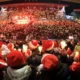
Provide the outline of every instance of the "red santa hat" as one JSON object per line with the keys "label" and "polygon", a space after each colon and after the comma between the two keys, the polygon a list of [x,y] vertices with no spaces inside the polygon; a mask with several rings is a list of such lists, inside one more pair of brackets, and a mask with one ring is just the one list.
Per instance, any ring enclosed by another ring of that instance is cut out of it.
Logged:
{"label": "red santa hat", "polygon": [[9,66],[12,67],[18,67],[25,64],[25,62],[26,62],[24,57],[22,53],[20,51],[16,50],[15,50],[11,52],[9,52],[11,53],[7,55],[7,61]]}
{"label": "red santa hat", "polygon": [[12,51],[14,47],[14,44],[13,43],[9,43],[7,46],[10,51]]}
{"label": "red santa hat", "polygon": [[69,47],[66,52],[67,55],[71,55],[72,53],[71,49]]}
{"label": "red santa hat", "polygon": [[70,71],[74,71],[72,72],[76,71],[79,71],[80,69],[80,62],[73,62],[73,64],[69,67]]}
{"label": "red santa hat", "polygon": [[54,44],[52,40],[42,40],[42,48],[43,52],[52,50],[54,46]]}
{"label": "red santa hat", "polygon": [[76,53],[74,57],[74,61],[70,67],[69,67],[71,71],[76,71],[80,70],[80,54],[78,53],[79,54]]}
{"label": "red santa hat", "polygon": [[36,49],[39,45],[37,40],[33,40],[29,42],[29,48],[32,49]]}
{"label": "red santa hat", "polygon": [[55,40],[54,41],[53,39],[54,47],[58,47],[59,46],[57,41]]}
{"label": "red santa hat", "polygon": [[43,68],[47,70],[53,69],[57,67],[58,63],[58,59],[55,55],[49,54],[44,54],[42,58],[41,63],[43,64]]}
{"label": "red santa hat", "polygon": [[4,60],[0,59],[0,69],[5,69],[7,66],[7,64]]}

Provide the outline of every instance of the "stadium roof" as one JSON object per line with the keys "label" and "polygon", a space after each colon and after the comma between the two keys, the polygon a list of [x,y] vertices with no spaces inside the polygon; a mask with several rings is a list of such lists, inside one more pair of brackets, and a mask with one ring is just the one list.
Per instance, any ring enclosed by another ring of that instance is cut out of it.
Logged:
{"label": "stadium roof", "polygon": [[71,5],[75,8],[76,8],[80,9],[80,0],[0,0],[0,5],[7,4],[17,3],[28,2],[39,2],[52,3],[64,4]]}

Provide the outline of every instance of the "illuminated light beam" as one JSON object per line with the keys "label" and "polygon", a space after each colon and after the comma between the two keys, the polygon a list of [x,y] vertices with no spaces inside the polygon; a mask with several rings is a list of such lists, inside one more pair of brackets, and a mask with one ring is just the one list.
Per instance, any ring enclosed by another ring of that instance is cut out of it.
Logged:
{"label": "illuminated light beam", "polygon": [[22,19],[21,20],[17,20],[17,24],[28,24],[30,22],[28,20]]}
{"label": "illuminated light beam", "polygon": [[23,15],[21,16],[13,16],[12,19],[13,23],[18,24],[29,24],[29,23],[34,21],[34,17],[32,16],[28,17],[30,16]]}

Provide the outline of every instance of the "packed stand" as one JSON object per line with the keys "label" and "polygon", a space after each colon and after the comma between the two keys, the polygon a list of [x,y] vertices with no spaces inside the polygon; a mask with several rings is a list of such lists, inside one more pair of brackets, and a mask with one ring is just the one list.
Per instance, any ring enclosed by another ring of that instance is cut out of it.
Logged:
{"label": "packed stand", "polygon": [[24,43],[25,42],[21,42],[17,43],[17,44],[4,41],[0,41],[0,46],[1,50],[0,57],[0,76],[1,80],[32,80],[45,80],[43,79],[50,80],[54,80],[52,79],[59,80],[77,80],[75,79],[80,80],[80,75],[79,77],[80,71],[79,72],[80,68],[80,41],[76,41],[73,39],[69,39],[65,40],[44,40],[40,41],[36,40],[27,41]]}
{"label": "packed stand", "polygon": [[[59,11],[61,7],[59,9],[57,6],[51,7],[41,6],[43,7],[39,6],[31,6],[23,7],[25,6],[21,6],[17,7],[8,7],[7,11],[7,15],[4,19],[0,18],[0,32],[1,36],[0,37],[3,37],[4,35],[5,39],[15,40],[13,39],[18,40],[24,40],[26,37],[30,39],[28,40],[35,39],[40,40],[41,38],[46,39],[65,39],[70,35],[72,35],[79,38],[80,37],[79,33],[80,29],[79,28],[80,24],[74,21],[67,20],[62,18],[63,19],[56,19],[56,15],[58,11]],[[15,16],[19,16],[22,17],[20,16],[24,17],[26,15],[28,16],[30,20],[33,20],[30,23],[21,25],[20,24],[16,24],[16,21],[14,19]],[[23,37],[20,37],[21,36]]]}
{"label": "packed stand", "polygon": [[[45,10],[41,8],[39,9],[41,10],[34,10],[36,9],[35,7],[31,9],[27,7],[27,10],[26,8],[22,8],[22,10],[18,8],[10,8],[9,11],[6,21],[5,19],[2,20],[1,18],[0,31],[0,79],[3,80],[80,80],[80,75],[79,77],[80,71],[80,34],[80,24],[74,21],[67,20],[63,19],[55,19],[55,15],[57,14],[53,12],[57,12],[58,9],[54,9],[55,11],[52,12],[52,14],[48,15],[49,13],[46,12],[50,12],[53,11],[48,9]],[[35,12],[35,17],[36,19],[35,21],[28,24],[20,25],[16,24],[12,21],[12,17],[16,15],[18,15],[22,16],[23,14],[26,15],[26,14],[32,16],[30,15],[34,15]],[[32,11],[31,14],[27,13],[27,11],[25,10]],[[41,14],[42,12],[45,13],[45,14]],[[46,13],[48,14],[47,15],[46,17]],[[38,14],[36,14],[37,11]],[[47,39],[52,39],[50,40]],[[53,18],[52,16],[53,14]]]}
{"label": "packed stand", "polygon": [[45,21],[39,20],[41,21],[37,21],[33,23],[32,23],[25,25],[27,24],[23,25],[9,24],[5,24],[4,26],[0,27],[0,37],[4,37],[1,35],[4,35],[6,39],[10,39],[15,40],[13,39],[18,40],[23,40],[27,37],[29,40],[34,39],[40,40],[41,38],[46,39],[65,39],[70,35],[71,35],[79,39],[80,37],[79,33],[80,31],[80,24],[73,21],[67,20],[58,20],[50,21],[52,20],[46,21]]}

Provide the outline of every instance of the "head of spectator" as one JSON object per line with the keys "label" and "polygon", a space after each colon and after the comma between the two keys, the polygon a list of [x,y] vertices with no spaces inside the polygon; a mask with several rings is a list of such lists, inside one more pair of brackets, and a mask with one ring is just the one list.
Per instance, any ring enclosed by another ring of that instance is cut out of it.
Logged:
{"label": "head of spectator", "polygon": [[[71,73],[72,74],[71,77],[75,79],[75,77],[78,77],[80,72],[80,55],[77,51],[74,57],[74,60],[72,64],[72,66],[71,64],[69,68]],[[72,75],[75,74],[75,76]]]}
{"label": "head of spectator", "polygon": [[0,42],[0,49],[2,57],[5,58],[10,52],[10,51],[6,45],[2,42]]}
{"label": "head of spectator", "polygon": [[28,45],[31,50],[33,50],[37,49],[39,45],[37,40],[34,40],[30,41]]}
{"label": "head of spectator", "polygon": [[44,54],[41,60],[41,64],[39,65],[38,70],[42,70],[43,69],[48,70],[52,70],[57,68],[59,62],[58,58],[54,55],[50,54]]}
{"label": "head of spectator", "polygon": [[51,40],[42,40],[42,52],[45,53],[49,53],[53,51],[54,45],[53,41]]}
{"label": "head of spectator", "polygon": [[9,66],[13,68],[19,67],[25,65],[26,63],[25,59],[23,55],[20,51],[14,50],[15,51],[11,51],[10,54],[7,55],[7,61]]}
{"label": "head of spectator", "polygon": [[12,43],[8,43],[7,46],[10,51],[14,50],[14,44]]}

